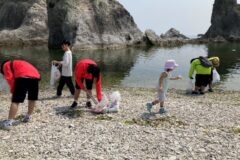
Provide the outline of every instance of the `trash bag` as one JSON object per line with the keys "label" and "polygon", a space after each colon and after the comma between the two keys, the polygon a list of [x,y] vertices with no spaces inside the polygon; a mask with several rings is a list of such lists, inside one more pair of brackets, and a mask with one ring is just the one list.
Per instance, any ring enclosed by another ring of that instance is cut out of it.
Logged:
{"label": "trash bag", "polygon": [[117,91],[113,92],[109,97],[109,100],[110,102],[108,106],[104,108],[102,109],[104,109],[104,113],[111,113],[118,112],[119,110],[120,103],[121,99],[121,95],[120,95],[119,91]]}
{"label": "trash bag", "polygon": [[189,79],[187,83],[186,95],[187,94],[191,94],[194,88],[194,83],[192,79]]}
{"label": "trash bag", "polygon": [[54,86],[55,83],[58,79],[59,81],[59,79],[61,75],[61,74],[58,68],[56,67],[58,66],[52,65],[51,70],[50,81],[50,85],[53,86]]}
{"label": "trash bag", "polygon": [[7,82],[3,76],[4,75],[0,74],[0,91],[3,92],[9,93],[10,91],[10,90],[9,86]]}
{"label": "trash bag", "polygon": [[97,114],[110,113],[114,113],[119,111],[119,109],[121,97],[120,93],[117,91],[113,92],[109,97],[109,98],[104,94],[103,93],[103,97],[101,101],[102,102],[99,102],[96,106],[92,108],[91,112]]}
{"label": "trash bag", "polygon": [[220,76],[216,69],[214,69],[213,72],[213,83],[215,83],[220,82],[221,78],[220,80]]}
{"label": "trash bag", "polygon": [[104,113],[104,109],[103,108],[107,107],[109,103],[109,101],[106,95],[104,94],[106,93],[102,93],[102,100],[91,109],[91,112],[97,114],[103,114]]}

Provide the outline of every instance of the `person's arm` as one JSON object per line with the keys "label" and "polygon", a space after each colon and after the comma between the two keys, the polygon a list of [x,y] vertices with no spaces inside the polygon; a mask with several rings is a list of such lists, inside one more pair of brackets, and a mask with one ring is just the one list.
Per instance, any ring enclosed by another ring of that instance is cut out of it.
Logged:
{"label": "person's arm", "polygon": [[97,98],[99,102],[102,100],[102,92],[101,79],[101,74],[98,79],[96,79],[95,85],[96,83],[96,88]]}
{"label": "person's arm", "polygon": [[160,77],[159,80],[159,88],[161,92],[163,88],[163,79],[167,77],[168,76],[167,72],[163,72]]}
{"label": "person's arm", "polygon": [[6,65],[8,66],[5,66],[3,72],[4,70],[4,76],[6,80],[7,81],[10,88],[11,93],[15,92],[14,91],[15,85],[15,79],[11,68],[10,65]]}
{"label": "person's arm", "polygon": [[179,80],[183,78],[179,75],[179,76],[168,78],[171,80]]}

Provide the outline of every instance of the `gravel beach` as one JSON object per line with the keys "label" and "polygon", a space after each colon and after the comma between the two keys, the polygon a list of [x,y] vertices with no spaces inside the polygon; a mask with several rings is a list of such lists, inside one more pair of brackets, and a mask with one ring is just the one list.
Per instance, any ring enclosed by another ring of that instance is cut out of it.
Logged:
{"label": "gravel beach", "polygon": [[[6,160],[19,159],[32,159],[36,160],[45,159],[51,160],[51,159],[102,160],[131,160],[164,159],[168,160],[187,159],[216,159],[218,160],[231,159],[235,160],[240,158],[240,92],[226,91],[217,90],[213,93],[208,93],[202,96],[194,96],[186,95],[184,91],[174,90],[170,90],[166,104],[168,112],[165,116],[154,113],[150,114],[146,112],[145,103],[152,100],[156,94],[153,89],[125,88],[104,89],[106,94],[110,94],[112,91],[119,90],[122,96],[121,106],[121,111],[117,113],[101,115],[93,115],[84,107],[86,96],[82,94],[79,103],[77,110],[73,111],[67,110],[74,99],[68,97],[68,92],[64,90],[64,97],[57,99],[48,98],[55,94],[55,91],[48,89],[40,91],[40,97],[31,122],[27,123],[21,123],[13,128],[9,131],[0,130],[0,159]],[[0,120],[4,120],[7,117],[10,103],[10,95],[6,94],[0,93]],[[27,109],[27,101],[20,105],[18,115],[26,113]],[[154,106],[153,112],[158,112],[159,105]]]}

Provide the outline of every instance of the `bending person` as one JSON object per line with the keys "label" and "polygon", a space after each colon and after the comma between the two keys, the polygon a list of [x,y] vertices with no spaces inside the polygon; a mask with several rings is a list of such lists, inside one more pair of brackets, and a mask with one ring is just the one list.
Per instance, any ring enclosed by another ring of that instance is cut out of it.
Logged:
{"label": "bending person", "polygon": [[209,59],[212,63],[213,65],[211,69],[211,74],[209,78],[210,80],[208,85],[209,87],[208,91],[211,92],[213,92],[212,86],[213,82],[213,70],[217,68],[217,66],[218,68],[220,64],[220,60],[219,57],[210,57]]}
{"label": "bending person", "polygon": [[10,129],[13,124],[15,118],[18,110],[19,103],[23,103],[27,93],[28,95],[28,112],[25,116],[23,120],[23,122],[27,122],[29,121],[34,110],[36,104],[36,100],[38,100],[39,86],[40,75],[37,69],[29,63],[25,61],[21,60],[12,60],[14,61],[7,60],[1,64],[1,72],[8,83],[10,87],[10,90],[12,94],[12,101],[9,113],[8,120],[6,120],[3,124],[4,129]]}
{"label": "bending person", "polygon": [[[92,90],[93,82],[95,81],[97,97],[98,101],[100,102],[102,98],[101,91],[101,77],[100,70],[95,61],[94,61],[90,59],[85,59],[80,61],[76,64],[75,71],[76,90],[74,96],[74,101],[72,105],[71,106],[72,109],[77,107],[78,103],[77,104],[81,90],[88,92],[87,95],[87,99],[86,106],[90,108],[91,108],[92,105],[91,104],[90,99],[92,95]],[[83,84],[84,82],[85,80],[85,85]],[[86,88],[85,86],[86,84]]]}

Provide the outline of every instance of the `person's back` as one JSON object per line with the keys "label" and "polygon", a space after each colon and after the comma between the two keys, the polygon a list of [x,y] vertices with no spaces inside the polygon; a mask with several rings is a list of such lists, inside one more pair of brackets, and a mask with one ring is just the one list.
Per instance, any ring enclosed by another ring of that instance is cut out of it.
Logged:
{"label": "person's back", "polygon": [[21,77],[28,77],[40,79],[40,75],[36,68],[31,64],[25,61],[21,60],[15,60],[11,61],[7,61],[4,66],[3,71],[5,71],[5,73],[13,72],[14,73],[14,77],[16,78]]}
{"label": "person's back", "polygon": [[211,67],[203,67],[205,66],[201,65],[201,61],[198,59],[196,59],[192,61],[191,66],[189,72],[189,77],[193,77],[192,76],[195,70],[196,74],[207,75],[211,74]]}

